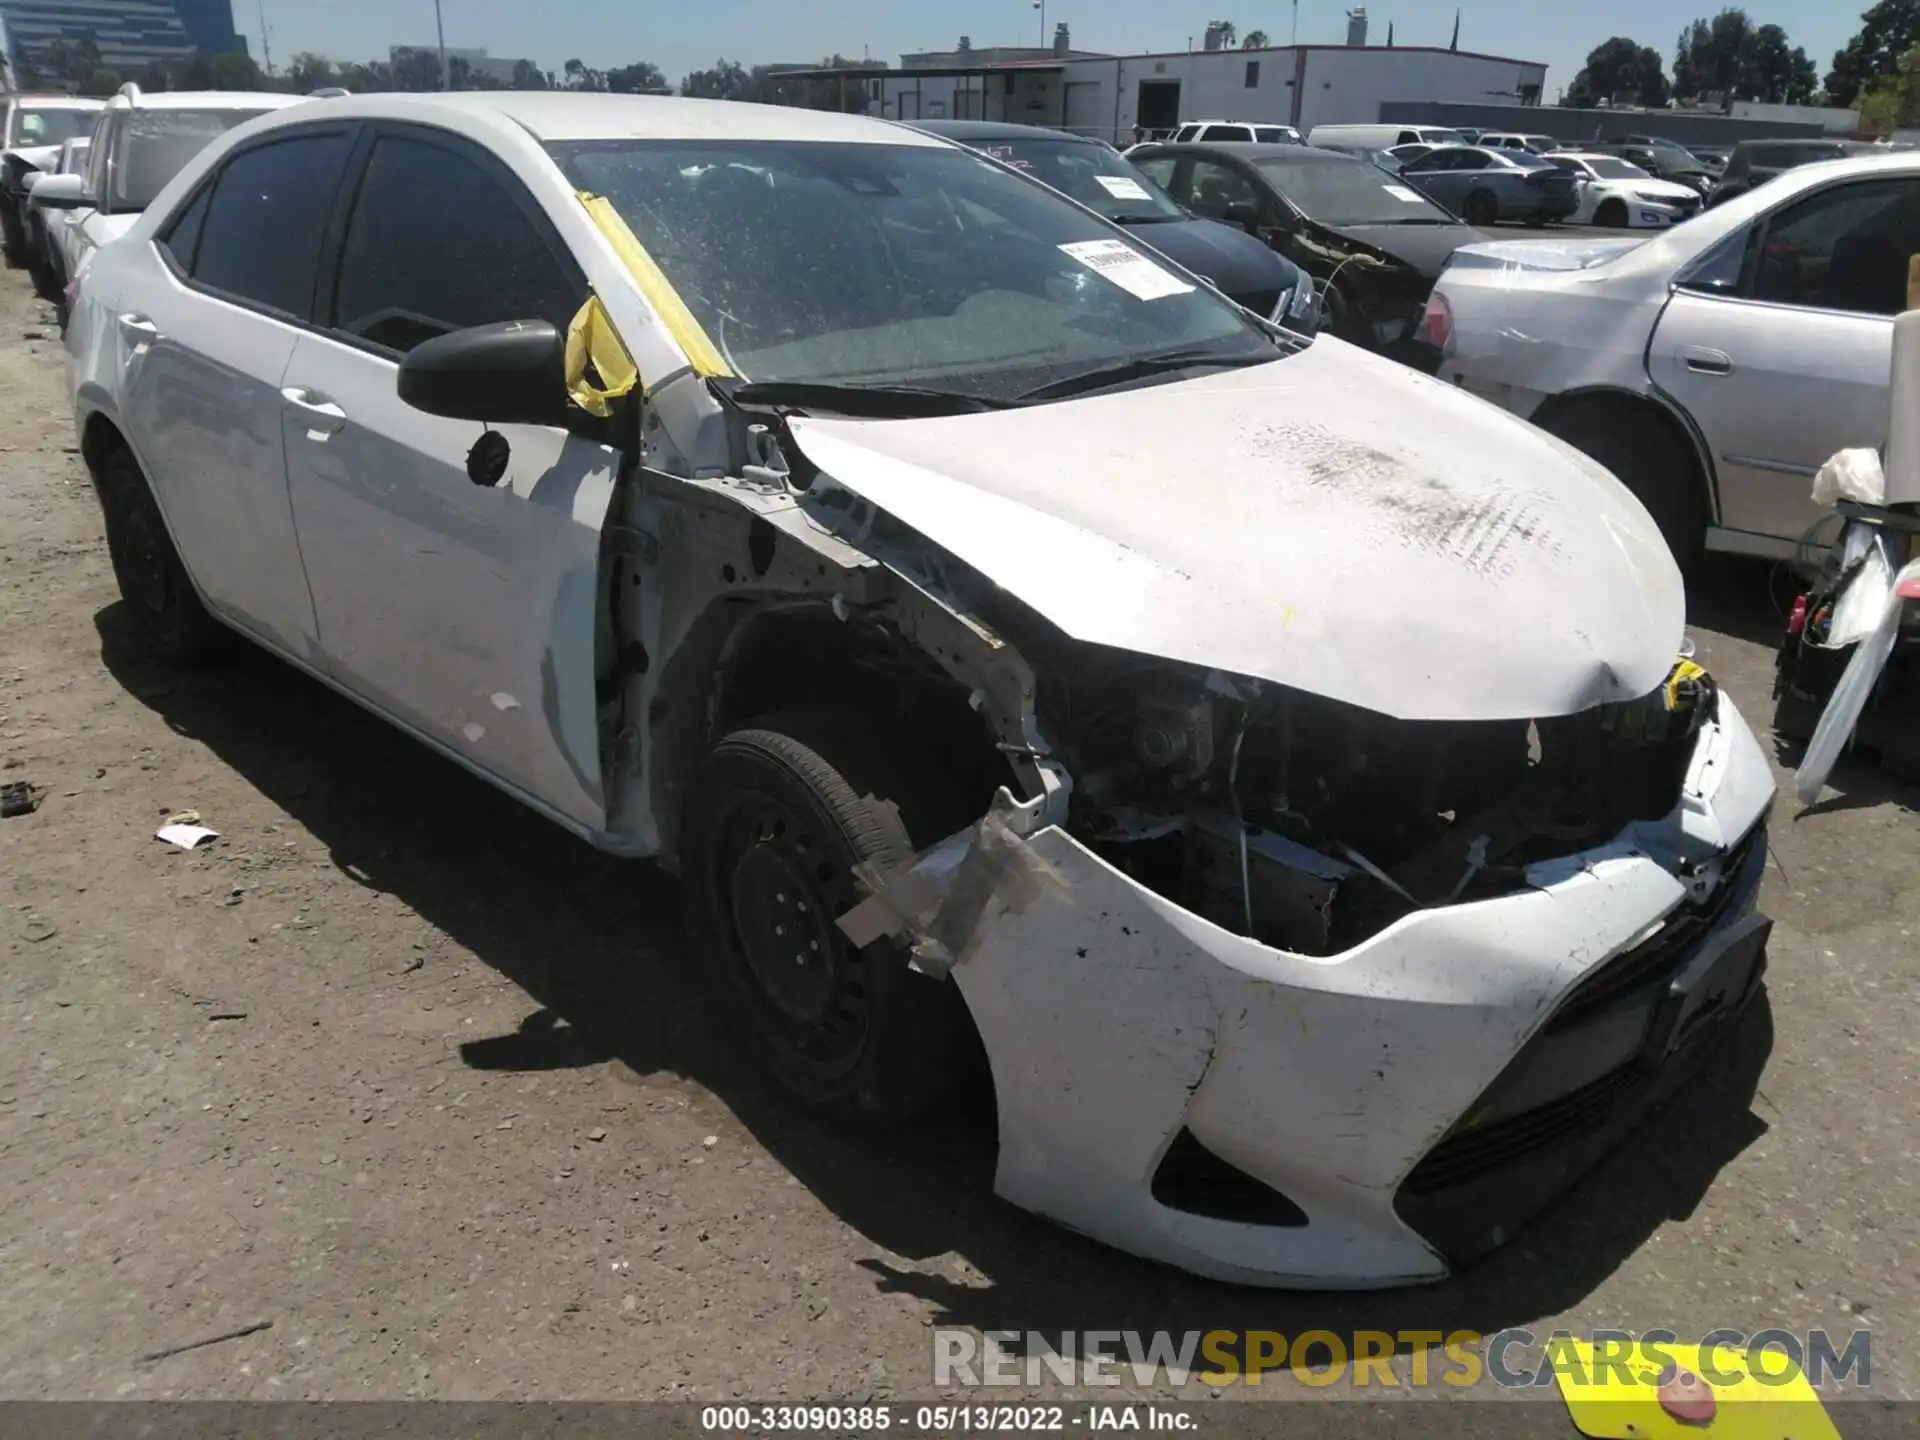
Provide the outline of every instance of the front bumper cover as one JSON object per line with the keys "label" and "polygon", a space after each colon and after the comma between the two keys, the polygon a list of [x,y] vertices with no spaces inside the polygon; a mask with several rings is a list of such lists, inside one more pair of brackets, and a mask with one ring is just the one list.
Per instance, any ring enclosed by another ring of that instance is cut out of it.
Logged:
{"label": "front bumper cover", "polygon": [[[1472,1219],[1474,1201],[1500,1165],[1461,1166],[1456,1158],[1501,1123],[1595,1104],[1593,1085],[1623,1066],[1648,1080],[1623,1099],[1646,1101],[1701,1051],[1698,1003],[1679,1045],[1647,1061],[1646,1031],[1675,974],[1742,923],[1757,890],[1774,780],[1753,734],[1724,695],[1697,744],[1680,802],[1663,821],[1632,826],[1607,845],[1528,870],[1529,890],[1492,900],[1415,912],[1346,953],[1322,959],[1275,950],[1200,919],[1112,868],[1057,826],[1022,834],[995,819],[924,856],[908,886],[888,882],[867,906],[912,892],[890,925],[947,957],[990,1057],[1000,1124],[996,1192],[1013,1203],[1112,1246],[1207,1276],[1254,1285],[1365,1288],[1438,1280],[1513,1228],[1597,1156],[1592,1134],[1618,1139],[1616,1106],[1597,1125],[1535,1125],[1521,1161],[1547,1161],[1551,1185],[1526,1187],[1533,1200]],[[1611,983],[1615,999],[1650,1006],[1636,1023],[1589,1001],[1620,964],[1639,965],[1632,984]],[[1209,1189],[1264,1193],[1274,1201],[1262,1214]],[[1198,1184],[1168,1185],[1167,1165],[1197,1171]],[[1565,1015],[1583,1006],[1599,1028],[1568,1027]],[[1755,975],[1719,1012],[1738,1010],[1758,983]]]}

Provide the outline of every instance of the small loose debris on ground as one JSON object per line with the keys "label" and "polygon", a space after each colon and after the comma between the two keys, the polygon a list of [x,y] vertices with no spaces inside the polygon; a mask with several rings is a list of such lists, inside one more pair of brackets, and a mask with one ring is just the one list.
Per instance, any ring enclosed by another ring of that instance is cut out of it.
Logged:
{"label": "small loose debris on ground", "polygon": [[716,1135],[709,1135],[704,1137],[701,1143],[704,1148],[711,1149],[717,1146],[720,1138]]}
{"label": "small loose debris on ground", "polygon": [[201,824],[199,811],[190,809],[176,812],[168,817],[166,821],[156,832],[155,838],[167,842],[185,850],[193,850],[206,841],[217,837],[218,832]]}
{"label": "small loose debris on ground", "polygon": [[602,1127],[596,1127],[587,1133],[587,1140],[598,1143],[605,1140],[608,1133],[606,1129]]}
{"label": "small loose debris on ground", "polygon": [[143,1363],[151,1363],[194,1350],[255,1334],[271,1328],[272,1321],[262,1320],[222,1333],[144,1354],[138,1358]]}
{"label": "small loose debris on ground", "polygon": [[0,787],[0,818],[12,818],[33,813],[38,807],[43,793],[27,782],[11,782]]}
{"label": "small loose debris on ground", "polygon": [[247,1012],[242,1010],[226,1010],[210,1012],[207,1017],[210,1022],[215,1021],[243,1020],[247,1018]]}

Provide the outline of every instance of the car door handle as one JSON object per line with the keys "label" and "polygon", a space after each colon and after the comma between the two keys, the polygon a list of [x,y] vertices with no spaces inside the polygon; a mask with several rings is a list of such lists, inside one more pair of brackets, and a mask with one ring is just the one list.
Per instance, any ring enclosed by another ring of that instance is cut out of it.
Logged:
{"label": "car door handle", "polygon": [[1728,375],[1734,369],[1732,357],[1720,350],[1696,346],[1682,346],[1680,356],[1688,369],[1696,373],[1708,375]]}
{"label": "car door handle", "polygon": [[335,433],[346,424],[346,411],[322,394],[309,388],[295,386],[283,388],[281,392],[284,400],[300,414],[302,422],[311,434],[327,435]]}
{"label": "car door handle", "polygon": [[157,326],[145,316],[134,312],[119,314],[117,321],[123,337],[131,344],[136,345],[153,342],[159,338],[159,331]]}

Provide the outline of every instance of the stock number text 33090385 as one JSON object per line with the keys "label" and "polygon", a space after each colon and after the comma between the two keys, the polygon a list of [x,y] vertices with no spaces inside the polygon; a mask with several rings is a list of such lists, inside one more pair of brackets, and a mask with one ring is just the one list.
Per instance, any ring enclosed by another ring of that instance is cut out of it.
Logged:
{"label": "stock number text 33090385", "polygon": [[1115,1430],[1184,1430],[1192,1428],[1192,1416],[1178,1410],[1152,1411],[1144,1417],[1131,1405],[1099,1405],[1093,1406],[923,1404],[710,1406],[700,1412],[703,1431],[742,1434],[786,1432],[810,1432],[840,1435],[898,1430],[912,1434],[1052,1432]]}

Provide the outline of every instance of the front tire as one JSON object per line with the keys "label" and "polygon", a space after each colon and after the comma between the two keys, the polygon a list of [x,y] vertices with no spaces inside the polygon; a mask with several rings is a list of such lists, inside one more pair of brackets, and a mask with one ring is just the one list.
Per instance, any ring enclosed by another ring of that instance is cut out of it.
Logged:
{"label": "front tire", "polygon": [[206,662],[222,650],[228,634],[204,609],[174,545],[144,474],[125,445],[116,445],[101,456],[95,467],[96,486],[101,500],[110,555],[118,586],[152,655],[168,665],[186,667]]}
{"label": "front tire", "polygon": [[1617,199],[1606,200],[1597,208],[1593,222],[1596,226],[1604,228],[1627,228],[1629,224],[1628,210],[1624,202]]}
{"label": "front tire", "polygon": [[713,970],[716,995],[770,1076],[805,1107],[861,1129],[886,1129],[922,1111],[960,1071],[967,1020],[956,986],[912,971],[905,946],[886,937],[860,951],[848,943],[835,921],[864,896],[853,869],[870,864],[887,873],[910,862],[920,844],[940,836],[909,833],[909,823],[930,813],[888,764],[880,738],[859,714],[832,706],[775,713],[723,737],[703,762],[686,810],[680,862],[696,950]]}

